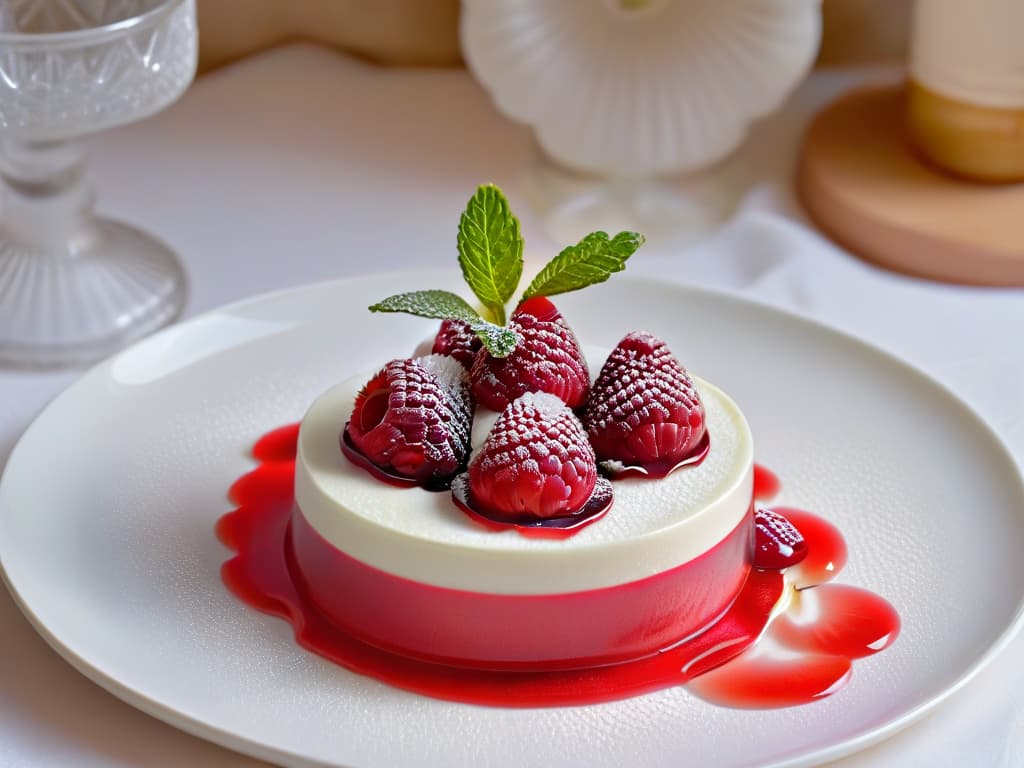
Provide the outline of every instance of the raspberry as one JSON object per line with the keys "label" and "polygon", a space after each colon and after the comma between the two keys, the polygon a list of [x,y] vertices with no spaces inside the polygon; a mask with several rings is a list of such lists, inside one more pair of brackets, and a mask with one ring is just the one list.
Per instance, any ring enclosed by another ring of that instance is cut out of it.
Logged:
{"label": "raspberry", "polygon": [[707,446],[704,410],[692,380],[663,341],[648,333],[636,332],[627,335],[610,354],[590,392],[583,419],[591,443],[599,460],[627,470],[638,469],[651,477],[663,477],[682,464],[693,463],[706,453]]}
{"label": "raspberry", "polygon": [[790,520],[774,510],[759,507],[755,513],[755,541],[754,566],[761,569],[780,570],[801,562],[807,556],[807,546],[803,536]]}
{"label": "raspberry", "polygon": [[471,370],[473,394],[479,404],[496,411],[503,411],[510,402],[528,392],[544,392],[556,396],[572,408],[580,407],[585,400],[589,386],[589,373],[577,339],[553,304],[546,298],[538,297],[525,301],[513,314],[509,325],[520,337],[514,351],[506,358],[494,358],[484,348],[478,353]]}
{"label": "raspberry", "polygon": [[435,485],[451,477],[464,466],[469,450],[473,406],[464,370],[454,359],[438,355],[431,355],[423,358],[392,360],[365,385],[357,396],[351,417],[345,428],[343,446],[355,449],[366,460],[387,473],[426,486]]}
{"label": "raspberry", "polygon": [[584,510],[599,484],[602,493],[611,491],[607,480],[598,477],[595,456],[578,419],[564,403],[554,396],[546,393],[529,393],[515,400],[499,417],[481,449],[470,464],[468,474],[468,503],[474,511],[493,519],[515,523],[575,515]]}
{"label": "raspberry", "polygon": [[467,370],[471,367],[482,345],[480,338],[470,328],[468,323],[459,320],[447,319],[442,322],[438,332],[433,342],[432,353],[450,356],[457,360]]}

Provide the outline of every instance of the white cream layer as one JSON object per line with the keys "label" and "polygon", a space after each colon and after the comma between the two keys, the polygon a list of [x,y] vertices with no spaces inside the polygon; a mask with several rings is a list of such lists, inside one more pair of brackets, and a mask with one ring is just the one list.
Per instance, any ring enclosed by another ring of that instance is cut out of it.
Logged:
{"label": "white cream layer", "polygon": [[753,483],[753,444],[749,427],[735,403],[712,384],[694,378],[706,410],[711,439],[711,452],[701,465],[682,469],[662,480],[625,479],[614,482],[615,503],[604,517],[565,539],[528,538],[513,530],[497,532],[481,528],[453,504],[449,493],[390,486],[349,462],[339,451],[339,435],[349,417],[356,393],[373,372],[343,382],[324,393],[309,409],[300,429],[295,489],[297,503],[310,524],[331,544],[364,563],[396,575],[436,586],[499,594],[550,594],[601,588],[641,579],[685,563],[713,547],[738,525],[750,506]]}

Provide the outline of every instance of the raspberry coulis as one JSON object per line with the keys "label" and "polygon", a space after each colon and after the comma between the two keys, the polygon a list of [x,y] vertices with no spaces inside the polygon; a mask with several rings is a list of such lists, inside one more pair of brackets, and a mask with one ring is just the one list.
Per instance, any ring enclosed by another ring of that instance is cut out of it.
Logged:
{"label": "raspberry coulis", "polygon": [[[691,451],[681,460],[668,462],[650,461],[640,465],[620,465],[613,462],[613,468],[608,470],[609,475],[614,479],[622,479],[628,477],[643,477],[651,479],[661,479],[678,470],[688,467],[699,466],[709,454],[711,446],[710,436],[706,432]],[[609,464],[603,463],[606,468]]]}
{"label": "raspberry coulis", "polygon": [[367,471],[379,481],[398,487],[410,488],[418,486],[430,491],[442,492],[451,489],[451,478],[437,478],[429,476],[422,478],[409,477],[392,472],[377,465],[362,453],[353,443],[350,437],[346,426],[339,439],[339,446],[344,456],[355,465]]}
{"label": "raspberry coulis", "polygon": [[[899,632],[899,616],[887,602],[867,590],[828,583],[846,562],[846,547],[837,529],[821,517],[797,509],[774,507],[800,530],[808,544],[807,558],[787,571],[788,585],[779,571],[752,569],[741,593],[724,615],[706,631],[647,658],[584,670],[498,672],[439,665],[383,651],[334,627],[304,593],[292,559],[290,545],[297,424],[266,433],[252,448],[258,467],[233,483],[228,496],[239,507],[220,518],[215,529],[222,542],[238,553],[222,566],[222,578],[232,592],[250,606],[291,622],[298,644],[353,671],[411,691],[438,698],[487,705],[514,707],[581,705],[615,700],[681,684],[714,704],[743,707],[776,707],[807,703],[835,692],[850,677],[852,660],[888,648]],[[756,467],[754,498],[765,501],[778,491],[778,480],[767,469]],[[782,603],[786,608],[773,616]]]}
{"label": "raspberry coulis", "polygon": [[488,514],[485,509],[474,503],[467,476],[459,476],[452,485],[452,499],[456,506],[478,525],[496,532],[512,529],[525,536],[537,538],[549,538],[564,539],[575,534],[580,530],[602,518],[613,505],[613,495],[611,484],[603,478],[599,480],[594,492],[582,507],[571,515],[542,518],[524,518],[517,520],[499,519]]}

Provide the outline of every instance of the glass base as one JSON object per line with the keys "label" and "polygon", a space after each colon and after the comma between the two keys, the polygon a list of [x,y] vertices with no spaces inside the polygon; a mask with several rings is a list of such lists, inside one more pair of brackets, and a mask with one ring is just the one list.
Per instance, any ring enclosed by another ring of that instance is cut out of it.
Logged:
{"label": "glass base", "polygon": [[27,247],[0,229],[0,365],[29,368],[46,368],[82,365],[95,362],[175,320],[181,313],[187,298],[187,279],[178,258],[166,245],[149,235],[124,224],[102,219],[92,222],[87,233],[67,242]]}
{"label": "glass base", "polygon": [[586,175],[561,166],[537,147],[533,162],[526,175],[526,190],[549,236],[557,243],[568,246],[595,229],[613,233],[624,229],[644,233],[650,247],[665,248],[685,246],[703,238],[717,230],[734,211],[739,198],[709,174],[697,174],[680,177],[648,178],[615,178]]}

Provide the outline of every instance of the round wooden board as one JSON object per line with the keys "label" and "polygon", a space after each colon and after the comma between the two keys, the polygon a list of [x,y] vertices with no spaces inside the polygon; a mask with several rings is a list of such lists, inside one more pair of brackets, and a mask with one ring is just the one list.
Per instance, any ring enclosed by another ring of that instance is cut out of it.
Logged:
{"label": "round wooden board", "polygon": [[798,193],[813,220],[833,239],[860,257],[884,267],[907,274],[961,284],[1024,286],[1024,184],[984,185],[954,178],[928,166],[914,151],[904,125],[904,93],[901,86],[886,85],[854,90],[819,112],[805,135],[798,171]]}

